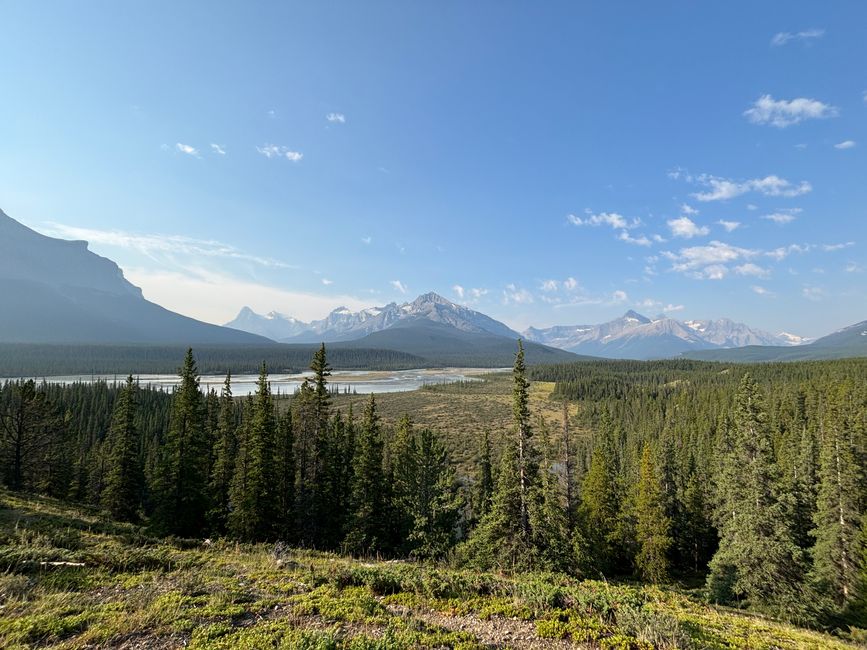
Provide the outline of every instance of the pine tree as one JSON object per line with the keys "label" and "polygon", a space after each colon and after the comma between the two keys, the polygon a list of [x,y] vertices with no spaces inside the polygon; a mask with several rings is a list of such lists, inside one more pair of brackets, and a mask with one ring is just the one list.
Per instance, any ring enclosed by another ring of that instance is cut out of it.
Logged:
{"label": "pine tree", "polygon": [[410,529],[408,537],[410,555],[422,559],[435,559],[443,557],[455,544],[456,528],[463,502],[457,486],[454,469],[451,467],[446,449],[430,428],[419,431],[417,445],[412,445],[414,457],[412,464],[413,489],[405,497],[404,503],[410,518]]}
{"label": "pine tree", "polygon": [[532,432],[530,426],[529,399],[528,391],[529,383],[526,379],[526,373],[523,344],[519,338],[517,352],[513,369],[513,419],[517,437],[517,463],[519,486],[519,499],[520,503],[519,520],[521,532],[526,544],[529,540],[530,533],[529,514],[529,494],[533,481],[535,468],[530,443]]}
{"label": "pine tree", "polygon": [[154,525],[163,532],[189,537],[200,535],[205,527],[205,519],[208,508],[208,481],[209,445],[204,423],[203,401],[199,386],[199,376],[192,350],[188,348],[180,374],[180,384],[173,395],[170,425],[166,436],[156,492],[157,508],[154,518]]}
{"label": "pine tree", "polygon": [[276,508],[277,512],[276,531],[278,537],[284,541],[291,541],[295,539],[295,490],[296,470],[294,453],[295,443],[291,411],[287,411],[278,419],[275,461],[276,482]]}
{"label": "pine tree", "polygon": [[532,544],[536,558],[535,563],[539,569],[554,571],[569,571],[573,564],[573,556],[570,546],[567,513],[563,506],[558,477],[553,472],[553,455],[545,422],[541,418],[539,424],[542,465],[531,493],[529,518],[532,534]]}
{"label": "pine tree", "polygon": [[607,439],[604,439],[594,446],[589,467],[582,484],[579,512],[579,536],[577,540],[577,561],[582,568],[589,573],[609,574],[614,568],[613,564],[615,555],[612,542],[616,530],[619,505],[614,464]]}
{"label": "pine tree", "polygon": [[569,418],[569,401],[563,400],[562,423],[563,465],[564,471],[565,499],[567,522],[570,529],[574,528],[576,523],[579,504],[579,492],[576,483],[577,479],[575,447],[571,432]]}
{"label": "pine tree", "polygon": [[143,479],[139,453],[139,439],[136,425],[137,411],[136,395],[137,387],[130,374],[123,389],[119,392],[110,429],[106,443],[108,452],[107,470],[104,488],[101,495],[102,507],[115,519],[123,521],[137,521]]}
{"label": "pine tree", "polygon": [[346,538],[344,544],[348,550],[357,553],[372,553],[387,550],[389,505],[386,495],[387,488],[383,464],[384,446],[374,394],[371,394],[365,409],[360,434],[356,442],[351,498],[351,511]]}
{"label": "pine tree", "polygon": [[666,582],[669,572],[669,564],[668,553],[673,541],[670,534],[671,522],[666,514],[664,497],[650,447],[646,444],[642,453],[639,480],[635,487],[636,535],[639,548],[635,561],[638,571],[644,579],[654,583]]}
{"label": "pine tree", "polygon": [[263,362],[253,402],[249,425],[243,440],[246,465],[242,475],[233,481],[230,498],[232,508],[228,520],[229,530],[234,537],[247,541],[267,540],[274,538],[278,515],[278,507],[275,481],[276,477],[274,455],[277,431],[274,407],[268,382],[266,366]]}
{"label": "pine tree", "polygon": [[514,441],[509,441],[502,453],[496,484],[489,508],[462,549],[462,553],[468,562],[482,569],[495,569],[509,571],[518,571],[532,568],[534,559],[531,555],[530,539],[524,537],[520,520],[522,504],[521,499],[517,446]]}
{"label": "pine tree", "polygon": [[227,519],[229,511],[229,496],[238,444],[237,437],[237,421],[231,386],[231,373],[227,373],[219,400],[219,405],[214,452],[214,462],[212,467],[209,488],[212,501],[212,509],[209,517],[211,529],[216,533],[221,534],[226,532]]}
{"label": "pine tree", "polygon": [[416,444],[416,437],[411,418],[405,414],[398,423],[394,441],[390,447],[393,498],[393,518],[392,529],[394,533],[394,542],[396,547],[407,554],[412,547],[410,537],[414,524],[414,502],[417,497],[418,463],[418,450]]}
{"label": "pine tree", "polygon": [[736,400],[733,425],[730,433],[722,432],[728,440],[725,446],[717,491],[716,519],[720,537],[719,547],[710,564],[708,584],[712,597],[719,602],[731,602],[745,597],[753,606],[768,608],[776,613],[793,617],[804,606],[801,589],[804,556],[791,537],[785,504],[780,489],[780,480],[773,456],[772,442],[763,401],[757,384],[747,373],[742,380]]}
{"label": "pine tree", "polygon": [[851,409],[848,392],[841,386],[831,398],[822,434],[817,505],[814,517],[815,528],[812,533],[817,541],[812,549],[813,563],[811,578],[819,593],[829,597],[835,609],[840,611],[857,599],[862,556],[861,515],[858,502],[859,467],[856,461],[849,421]]}

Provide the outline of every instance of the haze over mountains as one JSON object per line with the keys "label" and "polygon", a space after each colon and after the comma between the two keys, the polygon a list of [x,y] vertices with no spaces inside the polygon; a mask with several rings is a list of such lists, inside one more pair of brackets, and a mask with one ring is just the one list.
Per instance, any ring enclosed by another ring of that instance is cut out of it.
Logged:
{"label": "haze over mountains", "polygon": [[88,251],[87,242],[62,240],[42,235],[16,221],[0,210],[0,294],[3,306],[0,310],[0,343],[47,343],[262,344],[270,341],[259,336],[206,323],[172,312],[145,299],[140,289],[127,281],[119,267],[112,261]]}
{"label": "haze over mountains", "polygon": [[785,333],[775,335],[726,318],[714,320],[694,320],[682,321],[664,316],[652,319],[631,310],[618,319],[595,325],[557,326],[543,329],[529,328],[523,334],[527,339],[582,354],[612,358],[646,359],[676,356],[688,352],[707,349],[732,348],[750,345],[782,346],[797,345],[807,342],[803,338]]}
{"label": "haze over mountains", "polygon": [[246,306],[226,327],[208,324],[167,310],[145,299],[140,289],[127,281],[117,264],[88,250],[86,242],[55,239],[33,231],[0,211],[0,294],[4,300],[0,316],[0,343],[132,344],[141,345],[272,345],[278,343],[308,346],[324,341],[352,350],[391,350],[419,357],[430,364],[457,365],[509,365],[516,339],[524,338],[529,362],[538,363],[576,360],[576,355],[612,358],[649,359],[683,356],[736,361],[818,358],[867,355],[867,324],[862,322],[811,343],[793,334],[771,334],[728,319],[682,321],[664,316],[650,318],[631,310],[619,318],[599,324],[529,328],[521,333],[484,314],[430,292],[402,304],[392,303],[355,312],[341,306],[322,319],[306,322],[275,312],[260,316]]}
{"label": "haze over mountains", "polygon": [[677,356],[683,353],[701,350],[739,347],[749,345],[790,346],[805,343],[805,339],[789,334],[774,335],[728,319],[680,321],[662,316],[653,320],[631,310],[618,319],[595,325],[558,326],[541,329],[531,327],[519,334],[504,324],[468,307],[456,304],[434,293],[429,293],[403,304],[391,303],[383,307],[365,309],[355,312],[343,307],[334,310],[324,318],[307,323],[275,312],[260,316],[247,307],[225,326],[241,329],[284,342],[352,341],[364,338],[387,342],[394,337],[384,334],[372,335],[398,328],[406,328],[424,321],[446,325],[468,333],[487,333],[514,339],[520,337],[528,341],[584,355],[612,358],[647,359]]}

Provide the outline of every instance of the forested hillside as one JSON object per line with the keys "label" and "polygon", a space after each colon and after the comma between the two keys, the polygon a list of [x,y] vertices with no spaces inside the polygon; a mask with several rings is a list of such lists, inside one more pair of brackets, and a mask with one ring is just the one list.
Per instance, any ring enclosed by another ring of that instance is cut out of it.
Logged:
{"label": "forested hillside", "polygon": [[[197,362],[190,351],[183,362],[180,387],[172,395],[138,388],[132,379],[118,387],[102,384],[55,387],[26,382],[7,383],[0,393],[3,483],[8,487],[90,504],[114,519],[145,523],[155,535],[271,542],[357,554],[416,559],[505,572],[552,571],[585,578],[634,579],[656,584],[677,583],[695,586],[710,602],[744,607],[802,624],[858,635],[865,622],[864,506],[867,501],[867,360],[745,366],[692,362],[590,362],[526,369],[520,346],[509,385],[511,425],[475,437],[473,457],[456,467],[448,451],[462,433],[443,418],[433,427],[417,426],[408,415],[392,426],[383,424],[374,395],[362,408],[337,409],[328,384],[330,368],[323,346],[313,356],[313,376],[292,399],[274,402],[263,365],[257,394],[234,400],[229,376],[221,395],[199,391]],[[556,382],[550,407],[543,416],[530,396],[530,380]],[[447,399],[459,386],[421,392]]]}

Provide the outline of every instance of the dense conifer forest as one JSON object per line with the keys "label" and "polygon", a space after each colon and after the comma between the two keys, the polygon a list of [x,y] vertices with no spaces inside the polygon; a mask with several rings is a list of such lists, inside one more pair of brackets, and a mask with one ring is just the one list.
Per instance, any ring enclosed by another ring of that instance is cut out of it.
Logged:
{"label": "dense conifer forest", "polygon": [[[588,362],[528,369],[519,343],[511,381],[513,427],[476,440],[478,452],[472,466],[459,470],[449,457],[447,439],[461,432],[417,427],[409,414],[393,427],[382,424],[373,394],[361,409],[336,410],[328,382],[331,370],[324,345],[312,355],[312,376],[293,397],[277,401],[269,390],[267,365],[262,364],[256,395],[235,399],[229,374],[221,393],[200,391],[198,362],[190,349],[182,361],[180,385],[172,394],[139,387],[131,376],[123,383],[52,385],[10,380],[0,389],[0,469],[5,487],[93,505],[115,520],[142,523],[161,536],[273,542],[363,556],[410,558],[509,573],[552,571],[580,577],[700,586],[710,602],[749,608],[805,625],[827,628],[864,625],[867,588],[864,511],[867,500],[867,360],[740,366],[690,361],[642,362]],[[556,382],[552,398],[563,402],[563,419],[546,422],[528,407],[528,387],[533,380]]]}

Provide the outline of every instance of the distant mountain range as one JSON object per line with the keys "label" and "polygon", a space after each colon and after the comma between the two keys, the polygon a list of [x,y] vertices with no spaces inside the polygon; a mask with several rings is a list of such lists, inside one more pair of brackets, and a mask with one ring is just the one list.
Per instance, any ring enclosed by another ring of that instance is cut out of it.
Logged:
{"label": "distant mountain range", "polygon": [[[431,291],[403,304],[392,303],[355,312],[343,307],[335,309],[324,318],[306,323],[276,312],[261,316],[245,306],[227,326],[270,337],[279,342],[292,344],[325,342],[353,348],[388,349],[435,359],[446,365],[488,365],[488,361],[497,359],[506,367],[513,361],[516,341],[521,335],[504,324],[482,313],[454,303]],[[528,341],[525,345],[528,362],[535,363],[573,361],[580,358],[558,348]]]}
{"label": "distant mountain range", "polygon": [[355,312],[343,307],[334,310],[325,318],[307,323],[275,312],[260,316],[245,306],[235,319],[225,325],[289,343],[336,342],[359,342],[371,347],[386,347],[419,354],[419,340],[408,343],[409,331],[418,333],[423,326],[429,336],[442,336],[447,330],[431,328],[432,324],[444,325],[466,334],[493,335],[510,339],[522,338],[526,341],[582,355],[607,358],[649,359],[674,357],[695,351],[742,347],[747,345],[784,346],[799,345],[807,341],[792,334],[771,334],[728,319],[680,321],[662,316],[652,319],[631,310],[618,319],[595,325],[556,326],[544,329],[530,328],[519,334],[504,324],[468,307],[455,304],[435,293],[427,293],[410,302],[365,309]]}
{"label": "distant mountain range", "polygon": [[799,345],[807,341],[803,338],[785,333],[775,335],[725,318],[714,320],[694,320],[682,321],[662,316],[652,319],[631,310],[618,319],[596,325],[557,326],[543,329],[529,328],[522,333],[529,340],[561,348],[580,354],[613,358],[646,359],[673,357],[699,350],[742,347],[748,345],[781,346]]}
{"label": "distant mountain range", "polygon": [[268,337],[278,341],[292,343],[350,341],[391,328],[399,323],[405,324],[420,321],[427,321],[447,325],[466,333],[489,334],[514,339],[521,338],[519,334],[504,324],[470,308],[453,303],[435,293],[431,292],[420,296],[413,301],[399,304],[393,302],[381,307],[369,308],[354,312],[344,307],[336,308],[324,318],[306,323],[277,312],[271,312],[264,316],[256,314],[248,307],[244,307],[235,319],[224,325]]}
{"label": "distant mountain range", "polygon": [[359,350],[371,358],[382,358],[382,351],[396,351],[402,364],[417,358],[420,365],[505,366],[513,362],[516,338],[524,338],[528,363],[569,362],[588,357],[647,359],[686,356],[692,358],[742,361],[867,356],[867,321],[810,343],[790,333],[770,334],[727,319],[681,321],[663,316],[652,319],[633,311],[605,324],[529,328],[521,334],[483,313],[452,302],[435,293],[427,293],[410,302],[352,311],[342,306],[320,320],[306,322],[274,312],[260,316],[247,307],[223,328],[174,313],[144,299],[141,290],[128,282],[115,262],[90,252],[86,242],[55,239],[33,231],[0,211],[0,343],[264,346],[291,344],[300,349],[325,341],[359,359]]}
{"label": "distant mountain range", "polygon": [[804,345],[793,347],[751,346],[729,349],[697,351],[683,355],[692,359],[731,362],[757,362],[819,360],[867,356],[867,321],[862,321]]}
{"label": "distant mountain range", "polygon": [[141,290],[127,281],[119,267],[112,261],[88,251],[87,242],[56,239],[35,232],[0,211],[0,295],[2,302],[0,313],[0,343],[81,343],[224,344],[228,345],[271,344],[270,340],[257,335],[206,323],[174,313],[144,299]]}

